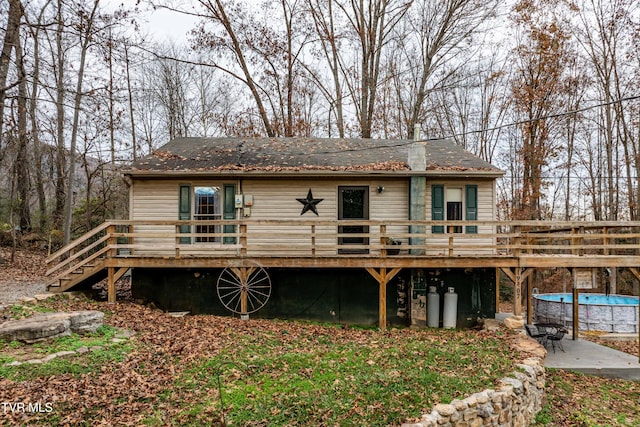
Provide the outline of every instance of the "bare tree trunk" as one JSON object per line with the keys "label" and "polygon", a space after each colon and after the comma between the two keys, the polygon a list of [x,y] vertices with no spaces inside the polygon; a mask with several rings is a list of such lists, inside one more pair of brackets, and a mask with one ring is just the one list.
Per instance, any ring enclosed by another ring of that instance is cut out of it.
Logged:
{"label": "bare tree trunk", "polygon": [[[6,30],[0,55],[0,143],[3,135],[4,104],[7,90],[11,87],[6,87],[9,69],[11,61],[11,53],[16,47],[19,42],[19,34],[20,24],[23,13],[23,8],[20,0],[9,0],[9,9]],[[2,146],[1,142],[0,147]]]}
{"label": "bare tree trunk", "polygon": [[130,69],[129,54],[129,47],[125,42],[124,46],[125,58],[126,75],[128,96],[129,110],[132,144],[132,155],[133,161],[137,161],[137,149],[136,130],[134,116],[133,97],[133,93],[131,83]]}
{"label": "bare tree trunk", "polygon": [[42,7],[35,26],[30,25],[30,27],[33,43],[33,65],[32,88],[29,107],[31,126],[31,134],[33,142],[34,171],[36,192],[38,201],[39,229],[41,232],[45,230],[47,225],[47,208],[45,188],[44,189],[43,166],[42,159],[44,154],[41,142],[39,137],[40,133],[37,118],[37,102],[40,85],[39,81],[40,77],[40,28],[45,10],[52,1],[48,0]]}
{"label": "bare tree trunk", "polygon": [[115,127],[114,112],[115,108],[114,91],[113,59],[113,40],[111,30],[109,27],[109,35],[107,43],[108,55],[108,68],[109,72],[108,95],[109,128],[110,149],[111,155],[111,164],[115,165]]}
{"label": "bare tree trunk", "polygon": [[[407,57],[414,56],[421,59],[419,63],[412,64],[415,68],[414,77],[411,83],[411,91],[404,106],[406,117],[405,121],[407,137],[412,140],[415,125],[420,123],[424,115],[423,108],[429,93],[428,84],[433,78],[434,73],[445,64],[447,56],[454,52],[476,32],[481,24],[493,15],[499,2],[493,0],[485,2],[480,6],[478,2],[463,0],[416,0],[408,19],[409,27],[407,37],[417,37],[416,44],[420,50],[413,55],[404,55]],[[405,49],[403,40],[400,45]]]}
{"label": "bare tree trunk", "polygon": [[[323,92],[331,104],[329,111],[329,116],[332,110],[335,110],[336,122],[336,127],[340,138],[345,138],[345,128],[343,114],[343,91],[341,81],[341,66],[338,52],[339,48],[337,43],[338,35],[336,31],[334,20],[334,0],[326,0],[326,4],[321,3],[322,0],[309,0],[309,9],[314,22],[315,30],[319,37],[323,53],[326,59],[331,73],[333,84],[333,95],[330,95],[331,90],[322,88]],[[318,77],[314,75],[316,83],[322,86]],[[331,134],[331,125],[329,125],[329,134]],[[326,17],[322,12],[326,10]]]}
{"label": "bare tree trunk", "polygon": [[269,137],[274,137],[278,134],[273,127],[268,115],[263,101],[244,54],[243,48],[236,34],[232,21],[229,17],[223,4],[220,0],[208,1],[210,0],[198,0],[201,5],[211,14],[211,18],[222,25],[229,39],[230,44],[236,60],[241,69],[244,76],[243,82],[247,85],[255,102],[266,132]]}
{"label": "bare tree trunk", "polygon": [[94,0],[93,7],[83,26],[83,30],[79,35],[81,39],[81,44],[80,61],[75,95],[72,131],[69,154],[69,169],[67,185],[67,192],[65,202],[64,241],[65,245],[69,243],[71,236],[71,228],[73,213],[73,188],[75,180],[76,148],[79,123],[79,117],[83,95],[82,91],[86,60],[88,49],[91,43],[94,23],[96,14],[100,0]]}
{"label": "bare tree trunk", "polygon": [[18,88],[18,100],[17,104],[18,114],[18,142],[15,165],[15,175],[17,178],[18,208],[19,214],[19,225],[22,232],[31,230],[30,199],[29,191],[30,187],[28,170],[27,151],[28,142],[27,121],[27,93],[26,74],[23,61],[23,55],[19,37],[18,37],[15,49],[19,83]]}
{"label": "bare tree trunk", "polygon": [[63,16],[63,0],[58,0],[57,8],[56,49],[56,63],[57,67],[56,72],[56,115],[57,137],[56,160],[55,183],[55,206],[53,214],[53,228],[58,229],[63,225],[63,219],[65,208],[65,196],[66,192],[65,185],[66,154],[64,125],[65,127],[65,113],[64,109],[65,95],[64,82],[65,84],[65,51],[62,44],[62,36],[65,30]]}
{"label": "bare tree trunk", "polygon": [[[354,100],[362,138],[371,138],[373,130],[373,120],[377,99],[377,92],[380,79],[380,66],[382,55],[384,51],[383,47],[387,41],[389,33],[399,20],[408,10],[410,3],[401,3],[397,4],[392,0],[350,0],[350,14],[345,6],[341,6],[348,16],[359,43],[360,67],[360,76],[356,85],[351,87],[351,93]],[[355,93],[359,86],[358,94]]]}

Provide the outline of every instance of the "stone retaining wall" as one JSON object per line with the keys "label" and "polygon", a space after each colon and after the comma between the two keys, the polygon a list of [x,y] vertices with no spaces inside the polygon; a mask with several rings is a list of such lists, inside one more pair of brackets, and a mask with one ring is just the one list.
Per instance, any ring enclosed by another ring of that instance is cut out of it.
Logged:
{"label": "stone retaining wall", "polygon": [[519,371],[513,373],[513,376],[501,379],[496,390],[490,389],[474,394],[462,400],[457,399],[448,404],[439,404],[435,406],[430,414],[423,415],[421,421],[411,424],[403,424],[403,427],[470,427],[491,426],[506,427],[510,426],[523,427],[530,425],[538,411],[542,408],[545,382],[545,372],[542,358],[532,357],[517,365]]}

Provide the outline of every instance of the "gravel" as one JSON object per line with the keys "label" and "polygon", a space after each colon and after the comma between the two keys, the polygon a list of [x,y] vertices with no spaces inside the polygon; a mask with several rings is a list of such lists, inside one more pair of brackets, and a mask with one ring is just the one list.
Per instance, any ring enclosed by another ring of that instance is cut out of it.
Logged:
{"label": "gravel", "polygon": [[34,282],[10,282],[12,281],[4,282],[0,282],[0,305],[8,305],[17,302],[24,297],[33,297],[34,295],[47,293],[46,288],[46,284],[44,281]]}

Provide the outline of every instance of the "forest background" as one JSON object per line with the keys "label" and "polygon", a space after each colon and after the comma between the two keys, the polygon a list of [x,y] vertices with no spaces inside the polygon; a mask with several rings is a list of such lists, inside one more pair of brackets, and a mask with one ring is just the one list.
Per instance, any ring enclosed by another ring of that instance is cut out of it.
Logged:
{"label": "forest background", "polygon": [[[152,1],[62,0],[0,0],[0,225],[5,239],[35,235],[64,242],[111,218],[127,218],[127,187],[118,172],[173,138],[183,136],[350,137],[412,139],[416,123],[422,127],[421,139],[448,138],[507,172],[498,185],[499,219],[639,220],[640,189],[640,3],[634,0],[273,0],[247,2],[230,0]],[[156,8],[194,21],[193,29],[179,41],[157,40],[144,29],[148,15]]]}

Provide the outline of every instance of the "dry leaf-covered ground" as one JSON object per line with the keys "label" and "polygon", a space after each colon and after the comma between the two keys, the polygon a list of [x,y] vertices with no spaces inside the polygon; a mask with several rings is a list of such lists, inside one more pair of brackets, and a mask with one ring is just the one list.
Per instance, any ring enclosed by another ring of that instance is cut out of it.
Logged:
{"label": "dry leaf-covered ground", "polygon": [[45,262],[46,254],[42,252],[21,250],[17,251],[13,257],[10,249],[6,248],[0,247],[0,305],[5,305],[9,303],[16,302],[20,297],[31,296],[46,292],[46,282],[45,278],[46,266]]}
{"label": "dry leaf-covered ground", "polygon": [[[457,346],[458,355],[452,358],[438,353],[439,363],[426,365],[424,373],[437,382],[441,374],[455,379],[462,385],[467,377],[484,376],[489,384],[512,371],[514,366],[504,362],[505,354],[515,359],[516,353],[505,344],[513,334],[504,334],[497,340],[489,332],[394,330],[383,333],[365,329],[330,327],[308,323],[253,319],[247,322],[235,318],[199,315],[175,318],[166,313],[129,302],[107,304],[78,298],[49,300],[40,304],[55,310],[101,309],[108,313],[106,322],[114,327],[138,332],[131,338],[132,349],[119,361],[108,361],[87,373],[57,373],[21,381],[13,377],[0,379],[0,402],[47,402],[55,410],[55,417],[36,413],[0,413],[9,424],[42,425],[52,423],[64,425],[137,425],[219,425],[218,395],[214,380],[220,363],[209,364],[224,354],[234,355],[234,346],[256,346],[255,360],[243,353],[242,360],[230,359],[225,367],[227,388],[232,392],[233,384],[241,383],[262,370],[275,370],[273,365],[263,363],[273,355],[262,355],[260,348],[276,341],[274,363],[280,379],[269,377],[269,381],[288,383],[292,377],[326,375],[334,375],[334,371],[316,372],[315,358],[336,358],[338,364],[350,363],[353,349],[359,353],[356,358],[368,354],[362,362],[364,369],[371,368],[372,374],[363,381],[371,381],[372,390],[388,379],[383,364],[401,357],[409,357],[401,342],[415,343],[410,348],[416,352],[423,348],[432,348]],[[369,411],[391,411],[394,407],[370,407],[377,401],[363,398],[360,393],[353,402],[353,414],[348,419],[361,419]],[[404,401],[415,400],[414,408],[393,416],[395,420],[418,416],[424,410],[424,386],[418,391],[403,397]],[[270,416],[277,416],[279,411],[295,410],[286,392],[279,391],[283,405],[272,409],[278,411],[258,417],[257,425],[269,425]],[[468,353],[467,349],[478,342],[494,338],[491,354]],[[332,381],[335,401],[339,403],[338,388],[350,393],[350,374]],[[457,398],[455,387],[439,390],[434,383],[426,402],[432,402],[446,394]],[[305,369],[293,368],[295,358],[307,359],[312,354]],[[310,353],[306,349],[321,348],[328,343],[326,354]],[[316,425],[340,425],[346,418],[340,418],[340,423],[316,421]],[[77,356],[81,363],[90,364],[89,355]],[[305,425],[297,417],[287,425]],[[300,388],[292,391],[301,395],[306,391]],[[402,378],[403,372],[397,371],[394,378]],[[256,401],[262,399],[256,389]],[[319,396],[312,396],[306,402],[312,401]],[[194,415],[192,408],[201,412]]]}
{"label": "dry leaf-covered ground", "polygon": [[[159,413],[158,420],[177,414],[175,419],[180,420],[183,408],[173,407],[157,397],[164,395],[173,385],[178,372],[190,363],[219,351],[221,345],[228,345],[228,334],[241,328],[249,335],[278,326],[266,321],[239,322],[235,319],[203,316],[193,316],[177,319],[155,310],[129,303],[111,305],[83,300],[72,302],[59,302],[68,308],[70,304],[77,309],[99,309],[114,312],[109,321],[113,326],[139,331],[132,339],[133,349],[119,364],[117,369],[103,367],[98,373],[75,376],[69,374],[49,376],[36,381],[17,381],[0,378],[0,402],[48,402],[53,404],[60,417],[54,421],[59,425],[82,425],[90,419],[93,425],[139,425],[149,417],[150,410]],[[621,426],[640,426],[640,383],[607,379],[559,371],[550,371],[547,383],[548,406],[540,417],[539,425],[558,426],[585,426],[598,425]],[[19,296],[28,296],[44,291],[44,254],[29,252],[19,252],[14,263],[10,262],[10,253],[2,248],[0,255],[0,305],[13,301]],[[8,414],[0,409],[1,425],[32,425],[38,414]],[[200,399],[202,395],[195,396],[194,388],[184,387],[174,391],[173,399],[185,402]],[[606,344],[633,354],[638,354],[638,342],[607,341]],[[358,339],[358,331],[344,331],[350,340]],[[291,326],[291,340],[296,338],[295,326]],[[215,425],[217,419],[209,418],[209,425]]]}

